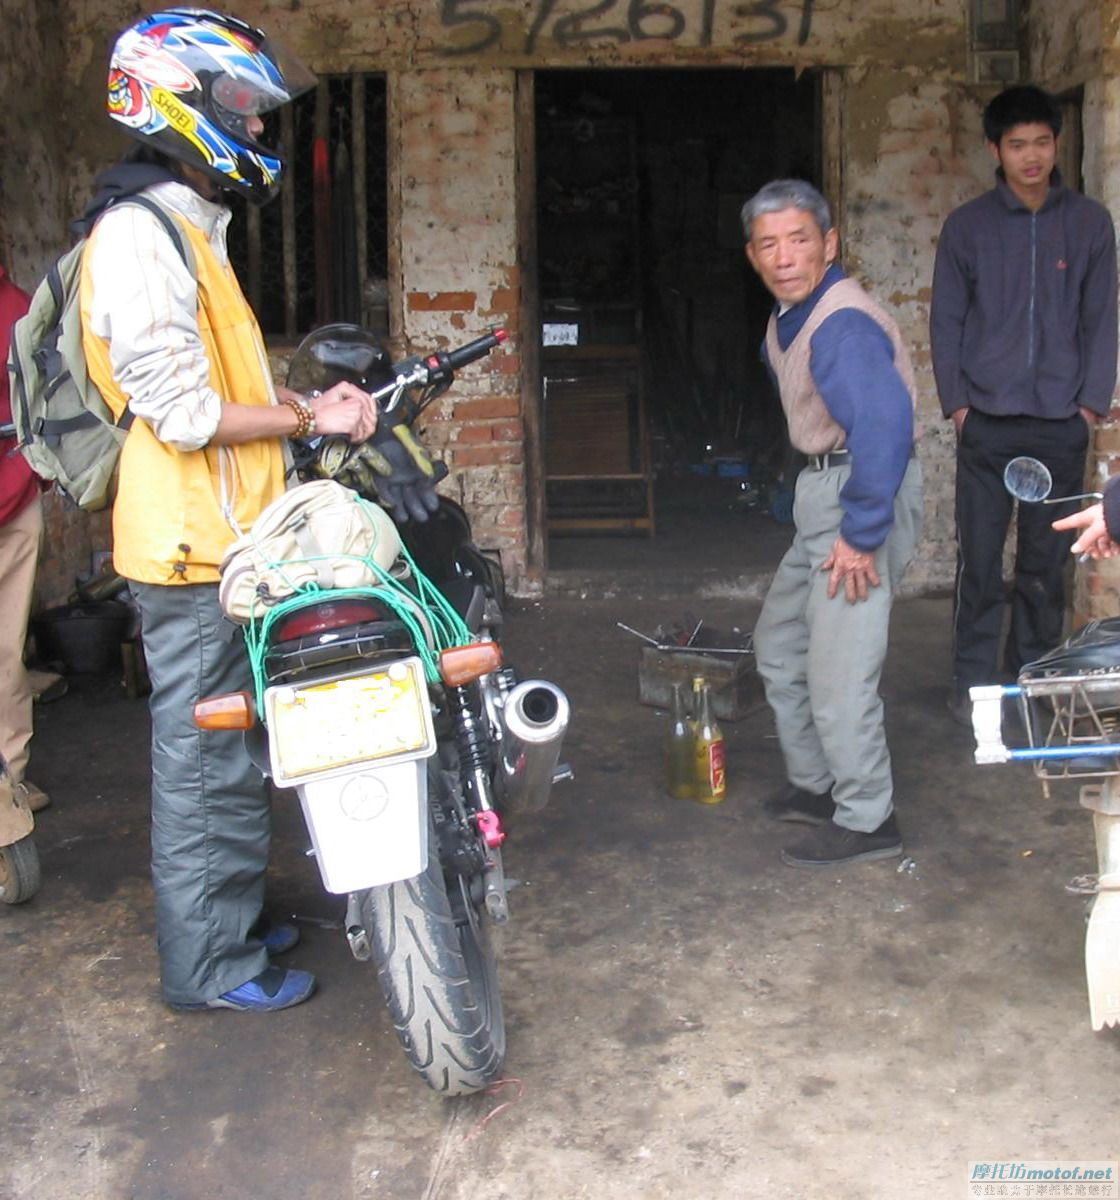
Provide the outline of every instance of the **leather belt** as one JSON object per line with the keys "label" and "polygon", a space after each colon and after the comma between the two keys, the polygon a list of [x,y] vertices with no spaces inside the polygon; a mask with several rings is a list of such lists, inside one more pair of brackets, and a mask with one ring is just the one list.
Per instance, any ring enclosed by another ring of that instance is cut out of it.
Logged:
{"label": "leather belt", "polygon": [[836,466],[849,465],[851,458],[851,452],[845,448],[823,454],[807,456],[808,460],[808,468],[814,470],[823,470]]}

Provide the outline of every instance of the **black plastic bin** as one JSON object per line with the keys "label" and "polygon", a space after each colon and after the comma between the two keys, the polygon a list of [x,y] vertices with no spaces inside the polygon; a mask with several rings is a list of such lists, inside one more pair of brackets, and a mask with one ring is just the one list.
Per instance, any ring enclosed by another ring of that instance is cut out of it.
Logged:
{"label": "black plastic bin", "polygon": [[132,615],[130,606],[118,601],[109,600],[58,607],[46,610],[34,617],[31,622],[38,657],[41,661],[61,664],[66,674],[101,674],[121,669],[121,644],[127,635]]}

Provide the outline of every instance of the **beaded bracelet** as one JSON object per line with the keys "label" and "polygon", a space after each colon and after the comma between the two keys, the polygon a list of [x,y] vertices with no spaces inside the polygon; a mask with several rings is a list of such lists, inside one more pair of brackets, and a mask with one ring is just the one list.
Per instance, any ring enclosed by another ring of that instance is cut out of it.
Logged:
{"label": "beaded bracelet", "polygon": [[298,422],[296,430],[289,436],[293,439],[304,439],[314,434],[315,428],[315,418],[314,413],[310,406],[300,401],[286,397],[281,400],[282,404],[288,406],[296,413]]}

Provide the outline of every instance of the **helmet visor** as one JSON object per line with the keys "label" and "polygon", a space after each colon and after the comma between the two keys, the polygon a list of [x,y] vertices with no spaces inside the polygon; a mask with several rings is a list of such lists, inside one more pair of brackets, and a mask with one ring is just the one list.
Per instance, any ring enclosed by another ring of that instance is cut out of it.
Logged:
{"label": "helmet visor", "polygon": [[273,87],[227,74],[219,74],[214,77],[211,87],[211,96],[216,109],[226,118],[242,118],[262,115],[275,109],[288,102],[291,98],[286,90]]}
{"label": "helmet visor", "polygon": [[275,118],[268,116],[316,85],[316,75],[295,56],[273,41],[267,40],[255,56],[253,72],[235,68],[214,74],[209,81],[209,96],[212,113],[218,124],[251,150],[273,157],[284,157],[275,147],[280,137]]}

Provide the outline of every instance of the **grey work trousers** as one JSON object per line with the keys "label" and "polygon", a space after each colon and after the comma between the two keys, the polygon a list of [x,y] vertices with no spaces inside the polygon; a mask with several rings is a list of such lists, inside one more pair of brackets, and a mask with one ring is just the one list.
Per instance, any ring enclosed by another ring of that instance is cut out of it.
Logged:
{"label": "grey work trousers", "polygon": [[842,587],[831,600],[826,596],[829,573],[821,570],[839,533],[843,512],[839,495],[851,472],[848,465],[803,470],[797,480],[794,505],[795,537],[779,565],[754,632],[756,660],[774,716],[789,782],[816,794],[833,793],[836,824],[861,832],[874,831],[892,812],[892,778],[878,687],[888,641],[890,607],[920,535],[922,508],[921,469],[912,458],[894,503],[894,522],[887,540],[874,555],[881,586],[869,589],[868,600],[848,603]]}
{"label": "grey work trousers", "polygon": [[234,632],[219,608],[216,584],[165,586],[129,582],[141,610],[144,650],[151,682],[152,764],[152,865],[162,989],[169,1004],[194,1004],[213,999],[261,973],[269,964],[263,944],[248,933],[261,915],[270,838],[270,802],[261,772],[251,763],[240,731],[200,731],[193,722],[193,703],[205,696],[252,689],[251,671],[240,631]]}

